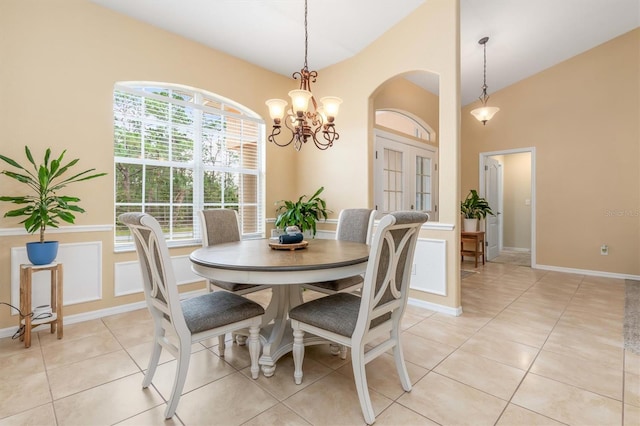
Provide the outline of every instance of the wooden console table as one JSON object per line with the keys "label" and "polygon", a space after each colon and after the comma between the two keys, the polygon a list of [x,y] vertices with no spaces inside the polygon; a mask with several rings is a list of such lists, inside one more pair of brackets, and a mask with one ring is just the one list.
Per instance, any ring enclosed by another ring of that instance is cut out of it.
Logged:
{"label": "wooden console table", "polygon": [[[59,262],[46,265],[21,264],[20,269],[20,310],[26,316],[20,319],[20,326],[24,326],[24,332],[21,338],[27,348],[31,346],[31,329],[39,325],[46,324],[50,324],[52,334],[57,331],[57,339],[63,338],[63,315],[62,311],[63,303],[63,265]],[[32,301],[32,277],[34,272],[49,271],[51,276],[51,301],[52,315],[41,319],[33,318],[31,314],[33,310]]]}
{"label": "wooden console table", "polygon": [[[478,263],[478,258],[481,257],[483,266],[485,263],[485,231],[467,232],[462,231],[461,234],[461,261],[463,261],[465,256],[473,256],[475,261],[475,266],[477,269]],[[465,248],[465,243],[468,245],[473,245],[473,249]]]}

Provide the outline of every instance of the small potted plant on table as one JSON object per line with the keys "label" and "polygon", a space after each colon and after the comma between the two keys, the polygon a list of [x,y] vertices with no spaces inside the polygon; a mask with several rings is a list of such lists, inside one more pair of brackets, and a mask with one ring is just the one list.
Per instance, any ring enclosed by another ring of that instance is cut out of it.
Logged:
{"label": "small potted plant on table", "polygon": [[60,220],[73,224],[75,219],[74,213],[85,213],[83,209],[76,204],[80,199],[76,197],[64,195],[58,195],[58,192],[69,184],[96,178],[107,174],[103,173],[89,174],[96,169],[89,169],[68,177],[62,176],[80,160],[75,159],[63,165],[63,158],[66,150],[57,158],[52,158],[50,147],[46,151],[41,165],[36,165],[29,147],[25,146],[25,154],[34,171],[29,170],[10,158],[0,155],[0,159],[17,169],[17,172],[4,170],[0,173],[26,185],[30,190],[30,194],[17,196],[0,196],[0,200],[23,206],[18,209],[7,211],[3,217],[15,217],[26,216],[22,223],[28,233],[32,234],[39,230],[40,237],[38,242],[31,242],[26,244],[29,261],[35,265],[41,265],[53,262],[57,254],[58,241],[45,241],[45,231],[48,226],[57,228]]}
{"label": "small potted plant on table", "polygon": [[487,215],[494,215],[486,199],[478,195],[477,191],[472,189],[467,196],[461,203],[461,212],[464,218],[464,224],[463,229],[467,232],[474,232],[478,230],[478,220],[486,218]]}
{"label": "small potted plant on table", "polygon": [[320,218],[328,219],[328,214],[332,212],[326,208],[326,201],[319,197],[325,187],[321,187],[310,197],[305,202],[306,195],[302,195],[297,201],[281,200],[275,203],[279,205],[275,212],[278,214],[275,224],[276,228],[284,230],[289,226],[297,226],[301,232],[309,231],[314,238],[317,232],[316,223]]}

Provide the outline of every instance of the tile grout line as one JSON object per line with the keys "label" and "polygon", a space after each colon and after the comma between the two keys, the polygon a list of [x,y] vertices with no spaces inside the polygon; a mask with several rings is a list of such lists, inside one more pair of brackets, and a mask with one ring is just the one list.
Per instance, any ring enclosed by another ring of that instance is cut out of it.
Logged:
{"label": "tile grout line", "polygon": [[[531,369],[542,351],[549,338],[555,329],[558,324],[580,288],[584,279],[583,275],[580,282],[574,291],[571,297],[567,302],[564,307],[561,314],[558,317],[541,346],[536,355],[530,364],[522,378],[509,399],[507,405],[512,404],[516,405],[522,408],[535,413],[559,422],[564,423],[563,421],[549,417],[544,414],[519,405],[512,402],[513,398],[520,388],[522,384],[526,378],[531,373]],[[535,284],[539,283],[541,281],[539,279]],[[498,419],[504,414],[504,409],[503,412]]]}
{"label": "tile grout line", "polygon": [[[526,293],[530,289],[538,283],[546,273],[544,273],[541,278],[538,279],[529,285],[526,289],[522,290],[520,295],[514,299],[501,310],[493,316],[493,318],[479,328],[470,336],[459,345],[456,348],[456,349],[446,356],[440,361],[433,366],[426,375],[419,380],[419,381],[423,379],[429,374],[432,373],[449,379],[483,393],[499,399],[505,402],[505,400],[476,387],[469,385],[458,380],[442,374],[435,371],[435,369],[451,356],[451,355],[460,350],[462,346],[472,338],[481,330],[485,327],[499,315]],[[500,413],[496,420],[496,424],[502,416],[504,412],[511,402],[512,397],[506,402],[505,406]],[[506,274],[502,273],[501,274],[487,282],[487,283],[491,283],[498,282],[501,277]],[[416,413],[422,416],[428,418],[428,419],[437,423],[436,421],[419,413]],[[522,382],[528,373],[528,369],[524,375],[521,381]],[[477,356],[494,361],[482,355],[477,355]],[[415,411],[398,402],[402,406],[415,412]],[[424,318],[421,322],[431,317],[431,316]],[[501,361],[500,364],[505,365]],[[482,285],[486,284],[484,281]],[[533,366],[533,360],[531,364]],[[517,387],[514,393],[517,391]],[[543,415],[544,417],[548,417]]]}
{"label": "tile grout line", "polygon": [[[461,347],[485,327],[489,324],[518,300],[528,291],[538,283],[539,283],[546,274],[545,272],[541,277],[532,283],[527,288],[522,290],[519,296],[514,299],[501,310],[493,316],[494,317],[482,326],[472,335],[461,344],[453,353],[461,349]],[[528,369],[526,371],[518,385],[496,419],[494,426],[497,424],[510,404],[513,397],[517,391],[520,385],[524,380],[538,355],[536,354]],[[482,390],[458,381],[459,380],[452,379],[459,383],[472,387],[472,388],[497,398],[496,396]],[[504,274],[503,272],[493,280],[488,282],[498,282]],[[491,360],[490,358],[477,354],[483,358]],[[434,369],[444,361],[444,358],[443,360],[434,367]],[[542,347],[538,350],[538,354],[541,351]],[[513,341],[516,343],[522,344],[523,343]],[[501,362],[499,363],[503,365],[507,365]],[[450,354],[445,359],[446,359],[452,354]],[[529,344],[524,346],[530,346]]]}
{"label": "tile grout line", "polygon": [[[530,372],[532,367],[542,350],[549,337],[558,324],[580,288],[584,279],[583,275],[580,282],[576,287],[571,297],[566,303],[562,311],[556,320],[553,326],[549,332],[544,342],[543,342],[519,383],[510,397],[502,411],[496,420],[496,424],[499,421],[507,407],[511,404],[518,405],[511,402],[524,380]],[[524,295],[537,284],[539,284],[546,274],[545,273],[528,287],[522,291],[520,295],[507,305],[500,311],[494,315],[492,319],[477,330],[451,353],[438,363],[434,367],[431,371],[437,374],[439,374],[433,370],[439,365],[447,359],[454,353],[459,350],[462,346],[496,318]],[[459,383],[469,386],[479,391],[495,397],[496,396],[454,379],[444,376]],[[503,275],[506,275],[503,273],[488,283],[498,282]],[[533,411],[525,407],[521,407],[523,408],[550,419],[544,414]],[[556,418],[551,420],[559,421]],[[482,355],[477,355],[485,358]],[[513,341],[516,343],[522,343]]]}

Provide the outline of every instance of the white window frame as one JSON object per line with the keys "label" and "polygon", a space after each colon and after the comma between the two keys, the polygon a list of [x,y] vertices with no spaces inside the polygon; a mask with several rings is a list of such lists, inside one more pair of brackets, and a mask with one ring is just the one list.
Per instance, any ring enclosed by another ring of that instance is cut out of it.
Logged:
{"label": "white window frame", "polygon": [[[189,246],[201,244],[200,221],[197,213],[204,208],[228,207],[223,203],[214,205],[204,203],[204,172],[209,171],[238,173],[242,175],[254,175],[257,179],[257,202],[255,206],[257,210],[256,228],[255,232],[242,234],[242,238],[264,238],[265,227],[265,122],[259,115],[244,106],[225,98],[204,90],[177,84],[154,82],[119,82],[114,85],[114,93],[123,92],[185,106],[193,108],[194,112],[193,134],[194,144],[193,160],[188,163],[126,157],[118,157],[114,155],[114,168],[117,163],[156,165],[164,167],[181,167],[193,170],[193,178],[192,221],[193,225],[192,238],[171,239],[171,234],[167,235],[167,244],[171,247]],[[247,121],[252,121],[258,124],[257,151],[257,169],[204,165],[202,161],[202,138],[199,131],[202,118],[204,112]],[[152,87],[170,90],[178,90],[192,95],[192,100],[187,102],[142,91],[142,87]],[[114,235],[115,251],[125,251],[134,249],[133,241],[129,239],[119,241],[117,231]],[[241,114],[205,105],[206,101],[213,101],[236,110]],[[242,231],[243,215],[243,206],[247,206],[239,195],[237,206]],[[127,203],[116,203],[117,188],[114,188],[114,211],[119,206],[127,207]],[[142,205],[144,211],[145,201],[143,196]],[[168,203],[173,206],[173,200]],[[118,227],[116,216],[116,228]]]}
{"label": "white window frame", "polygon": [[379,123],[378,120],[379,114],[388,114],[392,116],[396,115],[399,119],[412,126],[412,133],[405,132],[404,129],[400,129],[393,127],[389,127],[389,128],[419,139],[431,142],[435,142],[436,138],[435,130],[423,120],[410,112],[393,108],[382,108],[375,111],[376,122],[376,126],[387,127]]}
{"label": "white window frame", "polygon": [[418,156],[431,158],[431,182],[432,208],[424,211],[428,213],[431,221],[438,221],[438,148],[434,146],[379,129],[374,129],[374,165],[373,169],[374,193],[374,205],[380,214],[390,213],[384,211],[384,177],[383,152],[385,148],[403,153],[403,201],[402,210],[414,210],[416,199],[416,160]]}

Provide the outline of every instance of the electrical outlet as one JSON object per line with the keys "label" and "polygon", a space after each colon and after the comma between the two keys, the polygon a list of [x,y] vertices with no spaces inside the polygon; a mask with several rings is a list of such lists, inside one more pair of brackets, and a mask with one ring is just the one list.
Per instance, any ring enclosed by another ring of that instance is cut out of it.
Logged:
{"label": "electrical outlet", "polygon": [[412,275],[416,275],[416,264],[413,264],[412,269],[411,275],[412,273]]}
{"label": "electrical outlet", "polygon": [[604,244],[600,246],[600,254],[604,256],[604,255],[608,255],[608,245]]}

